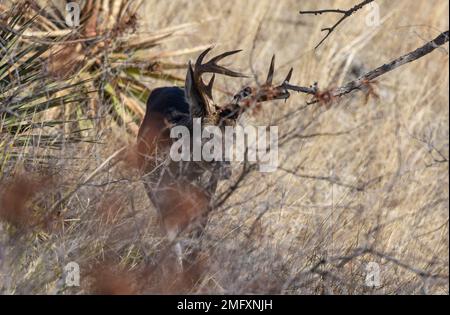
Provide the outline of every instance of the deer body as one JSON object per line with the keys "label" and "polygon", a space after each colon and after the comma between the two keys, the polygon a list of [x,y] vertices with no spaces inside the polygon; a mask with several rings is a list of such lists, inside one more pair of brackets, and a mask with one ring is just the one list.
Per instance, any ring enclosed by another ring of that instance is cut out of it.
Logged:
{"label": "deer body", "polygon": [[216,183],[209,183],[212,185],[205,185],[200,182],[202,175],[210,170],[207,165],[191,161],[183,161],[175,162],[170,159],[169,151],[173,141],[170,137],[170,126],[183,126],[190,127],[189,105],[186,99],[184,90],[178,87],[166,87],[153,90],[148,100],[146,113],[138,135],[138,152],[147,159],[144,168],[144,183],[148,196],[157,210],[164,230],[172,241],[195,220],[200,221],[199,225],[203,227],[205,223],[204,215],[206,214],[210,199],[215,189]]}
{"label": "deer body", "polygon": [[[209,62],[203,63],[204,58],[211,48],[200,54],[194,66],[189,63],[184,89],[177,87],[167,87],[154,89],[148,99],[145,117],[140,127],[137,145],[138,153],[142,161],[143,179],[147,194],[158,212],[163,229],[167,235],[170,242],[174,242],[181,233],[190,231],[197,243],[204,229],[211,206],[211,201],[216,190],[217,184],[224,176],[227,163],[219,161],[174,161],[169,157],[170,148],[174,140],[170,138],[170,129],[175,126],[184,126],[188,128],[192,137],[193,122],[194,118],[200,118],[204,124],[211,124],[221,127],[234,124],[244,109],[249,107],[250,103],[258,103],[274,99],[285,99],[290,96],[284,84],[288,82],[291,75],[292,69],[281,86],[272,86],[272,80],[274,68],[274,57],[271,64],[266,84],[257,88],[245,88],[235,95],[232,102],[223,107],[219,107],[212,103],[212,89],[215,73],[233,77],[243,77],[243,75],[225,68],[216,63],[222,59],[240,51],[227,52],[212,58]],[[214,73],[209,83],[205,84],[200,76],[205,73]],[[179,242],[175,242],[175,246],[180,263],[183,249]],[[200,139],[191,139],[191,143]]]}
{"label": "deer body", "polygon": [[[188,244],[183,247],[179,241],[175,241],[182,232],[190,232],[188,238],[199,240],[206,224],[211,200],[223,172],[217,170],[223,163],[190,161],[181,161],[175,162],[170,159],[169,152],[173,141],[170,137],[170,126],[186,126],[193,136],[189,104],[186,99],[185,91],[178,87],[168,87],[153,90],[148,100],[146,113],[138,135],[138,152],[145,159],[144,166],[144,184],[148,196],[158,213],[162,228],[168,238],[169,242],[174,242],[176,253],[180,265],[183,266],[183,253],[187,247],[192,248],[191,252],[195,253],[198,249],[198,244]],[[191,260],[195,254],[190,256]]]}

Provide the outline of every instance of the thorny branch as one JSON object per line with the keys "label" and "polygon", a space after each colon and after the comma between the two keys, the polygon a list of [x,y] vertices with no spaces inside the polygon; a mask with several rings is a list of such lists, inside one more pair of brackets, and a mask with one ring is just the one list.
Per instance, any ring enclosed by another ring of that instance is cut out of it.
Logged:
{"label": "thorny branch", "polygon": [[[304,109],[311,105],[318,103],[330,104],[336,98],[346,95],[355,90],[368,89],[368,93],[370,94],[375,79],[403,65],[414,61],[428,54],[449,41],[449,31],[447,30],[428,43],[373,70],[366,73],[355,80],[351,81],[340,87],[323,91],[318,88],[317,82],[308,87],[296,85],[289,83],[293,70],[291,69],[282,84],[277,86],[273,86],[272,82],[274,67],[274,58],[273,56],[266,84],[254,89],[246,87],[234,95],[232,102],[222,106],[221,112],[229,112],[229,116],[239,115],[252,106],[268,100],[281,99],[286,99],[290,96],[289,91],[293,91],[314,96],[308,103],[299,110]],[[296,108],[296,112],[300,109]]]}
{"label": "thorny branch", "polygon": [[343,86],[334,90],[333,92],[333,96],[338,97],[349,93],[366,85],[378,77],[399,67],[403,65],[414,61],[430,53],[440,46],[443,45],[449,41],[449,31],[447,30],[439,35],[433,40],[429,42],[421,47],[398,58],[373,70],[368,72],[359,78],[353,81],[349,82]]}
{"label": "thorny branch", "polygon": [[[349,82],[342,86],[334,89],[328,92],[332,98],[340,97],[349,93],[355,90],[359,90],[369,85],[376,78],[396,69],[401,66],[414,61],[428,54],[449,41],[449,31],[447,30],[439,35],[433,40],[411,52],[397,58],[392,61],[364,74],[357,79]],[[285,89],[299,92],[313,95],[316,97],[309,103],[312,104],[320,101],[317,97],[319,91],[315,86],[309,87],[296,86],[286,83],[282,85]]]}
{"label": "thorny branch", "polygon": [[349,17],[354,13],[362,8],[368,4],[374,1],[375,0],[365,0],[351,8],[347,10],[337,9],[328,9],[318,10],[304,11],[300,11],[300,14],[304,14],[304,15],[308,14],[319,15],[325,13],[335,13],[342,14],[342,16],[333,26],[324,28],[320,31],[325,32],[327,32],[320,42],[316,45],[315,49],[317,49],[331,34],[343,21]]}

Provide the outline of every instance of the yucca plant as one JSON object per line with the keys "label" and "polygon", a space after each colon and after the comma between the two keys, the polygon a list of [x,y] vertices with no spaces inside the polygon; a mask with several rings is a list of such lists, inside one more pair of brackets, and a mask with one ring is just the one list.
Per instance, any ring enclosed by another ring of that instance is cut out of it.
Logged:
{"label": "yucca plant", "polygon": [[192,53],[204,49],[205,45],[170,51],[161,51],[160,46],[164,41],[179,35],[194,24],[178,25],[150,33],[140,34],[136,32],[139,8],[142,2],[138,0],[124,1],[89,0],[80,2],[80,26],[70,28],[66,23],[65,1],[57,0],[44,2],[19,0],[1,3],[0,34],[0,134],[1,166],[17,155],[23,156],[29,147],[59,147],[68,141],[89,141],[87,130],[102,127],[102,122],[111,120],[104,117],[111,117],[120,125],[125,125],[132,134],[137,133],[139,123],[145,113],[145,102],[152,87],[145,83],[157,79],[176,83],[185,80],[172,74],[171,70],[183,68],[187,65],[163,61],[171,57]]}
{"label": "yucca plant", "polygon": [[46,70],[46,66],[49,54],[53,48],[51,43],[44,43],[26,39],[25,32],[31,29],[36,22],[36,16],[29,16],[30,8],[27,2],[23,2],[11,6],[0,15],[0,151],[0,166],[3,170],[7,162],[18,155],[23,155],[27,153],[26,149],[31,145],[36,148],[43,147],[57,148],[68,141],[81,141],[81,130],[75,128],[68,132],[61,132],[61,128],[52,132],[47,132],[50,127],[63,126],[69,122],[55,119],[47,114],[54,108],[60,108],[75,103],[80,104],[87,101],[86,82],[70,82],[64,79],[56,78]]}
{"label": "yucca plant", "polygon": [[[32,0],[30,7],[37,16],[36,22],[27,34],[41,41],[54,43],[49,60],[49,69],[55,75],[64,74],[70,76],[70,83],[90,81],[85,85],[87,90],[94,90],[98,92],[97,97],[91,97],[86,106],[74,105],[71,112],[76,114],[75,120],[84,117],[113,117],[116,122],[127,127],[131,133],[137,133],[139,123],[145,113],[145,102],[152,87],[144,83],[154,79],[181,83],[184,79],[172,74],[171,70],[185,68],[186,65],[162,61],[167,58],[195,52],[204,49],[205,45],[184,49],[162,52],[157,50],[162,43],[192,26],[191,23],[168,28],[144,34],[137,33],[138,12],[143,1],[135,0],[126,1],[90,0],[80,2],[80,23],[78,27],[70,28],[66,25],[65,18],[66,13],[65,1],[55,0],[42,5]],[[92,127],[84,119],[82,129]]]}

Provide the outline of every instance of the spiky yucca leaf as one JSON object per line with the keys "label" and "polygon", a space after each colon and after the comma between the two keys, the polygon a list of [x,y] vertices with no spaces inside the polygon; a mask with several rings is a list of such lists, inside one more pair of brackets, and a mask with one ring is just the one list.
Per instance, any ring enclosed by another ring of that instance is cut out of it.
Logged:
{"label": "spiky yucca leaf", "polygon": [[0,16],[0,147],[1,153],[0,164],[3,165],[19,151],[23,151],[23,147],[28,145],[48,147],[57,147],[64,141],[78,141],[82,138],[79,135],[75,137],[69,134],[63,137],[59,136],[46,135],[41,131],[47,127],[62,126],[64,122],[45,118],[46,114],[53,108],[60,108],[73,103],[86,102],[85,82],[80,81],[71,83],[66,80],[55,79],[46,69],[46,55],[52,49],[52,45],[23,40],[24,33],[36,24],[37,16],[25,17],[30,12],[28,4],[24,2],[13,6]]}
{"label": "spiky yucca leaf", "polygon": [[[88,89],[99,91],[98,101],[93,99],[84,107],[80,107],[75,111],[84,116],[94,113],[98,116],[103,116],[107,112],[121,125],[125,125],[130,133],[136,133],[138,124],[142,120],[145,109],[145,102],[152,87],[147,85],[150,80],[162,80],[178,84],[183,82],[184,78],[175,75],[170,71],[185,68],[186,64],[178,64],[162,61],[171,57],[194,53],[204,49],[206,45],[190,48],[171,51],[158,51],[161,44],[179,35],[184,31],[193,27],[195,23],[188,23],[164,29],[148,34],[140,34],[136,32],[138,18],[137,14],[142,1],[136,0],[118,0],[114,1],[102,0],[88,0],[80,2],[80,26],[70,30],[65,23],[65,1],[55,0],[49,1],[50,5],[43,7],[34,2],[33,9],[35,14],[39,15],[38,23],[31,29],[27,31],[27,35],[46,41],[53,41],[63,33],[66,37],[66,41],[60,45],[55,45],[49,67],[53,73],[70,73],[73,81],[88,79],[93,80]],[[68,64],[69,59],[72,63]]]}

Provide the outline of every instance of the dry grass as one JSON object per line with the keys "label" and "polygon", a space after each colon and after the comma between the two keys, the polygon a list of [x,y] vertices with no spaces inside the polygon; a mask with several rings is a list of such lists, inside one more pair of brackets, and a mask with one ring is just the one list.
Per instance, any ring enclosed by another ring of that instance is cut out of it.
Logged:
{"label": "dry grass", "polygon": [[[379,97],[366,99],[364,93],[355,93],[328,107],[315,106],[284,117],[309,99],[303,95],[292,95],[289,101],[266,104],[254,115],[245,117],[244,121],[260,125],[278,124],[282,136],[297,130],[295,137],[280,147],[280,171],[267,174],[256,172],[250,174],[227,201],[211,215],[202,243],[203,252],[199,261],[177,278],[174,273],[167,242],[159,231],[156,215],[145,194],[138,174],[124,162],[103,168],[89,183],[79,185],[116,150],[136,140],[126,132],[126,125],[100,130],[101,143],[68,145],[59,153],[60,159],[53,164],[59,179],[45,195],[32,202],[33,215],[54,216],[56,229],[38,227],[26,233],[7,222],[21,223],[23,212],[0,223],[0,292],[8,294],[41,293],[45,294],[190,292],[195,293],[372,294],[448,294],[449,250],[448,226],[449,212],[448,165],[449,143],[449,98],[448,45],[429,55],[382,77],[376,87]],[[381,27],[367,27],[364,22],[365,11],[353,17],[341,26],[317,51],[312,50],[321,38],[320,29],[333,23],[334,16],[299,16],[298,10],[332,7],[349,8],[355,1],[273,1],[269,0],[233,1],[151,1],[144,2],[141,14],[141,32],[192,22],[201,22],[196,29],[165,43],[160,52],[203,44],[216,44],[217,50],[244,49],[233,61],[233,68],[255,75],[262,81],[272,54],[276,52],[278,74],[282,74],[294,66],[293,82],[304,86],[318,81],[319,88],[336,87],[352,77],[351,70],[369,70],[420,46],[448,28],[448,1],[416,1],[413,7],[410,0],[381,1]],[[251,80],[217,78],[217,103],[228,100],[229,95]],[[64,267],[71,260],[81,265],[81,287],[66,287]],[[366,287],[367,266],[371,261],[380,265],[381,287]],[[69,191],[74,192],[55,210],[58,216],[47,211]],[[164,84],[159,81],[145,81],[146,86],[156,87]],[[186,58],[173,56],[173,62],[186,63]],[[32,198],[35,194],[25,191],[21,198]],[[231,178],[219,188],[226,191]]]}

